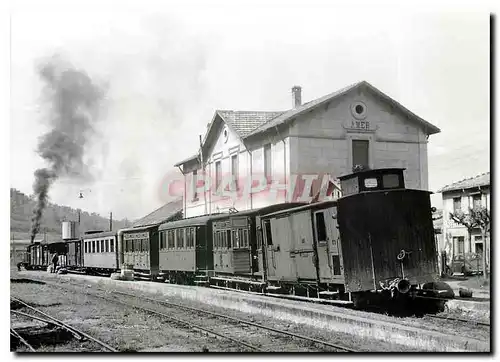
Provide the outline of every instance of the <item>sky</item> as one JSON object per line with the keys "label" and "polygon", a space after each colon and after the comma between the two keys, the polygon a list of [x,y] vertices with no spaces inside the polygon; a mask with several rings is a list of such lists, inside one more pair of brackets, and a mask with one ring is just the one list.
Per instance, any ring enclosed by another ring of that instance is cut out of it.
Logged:
{"label": "sky", "polygon": [[[449,183],[490,171],[490,127],[489,14],[483,11],[397,12],[329,6],[324,3],[289,3],[287,7],[276,2],[258,3],[237,6],[214,2],[209,5],[143,6],[129,2],[120,7],[75,2],[73,6],[15,6],[11,8],[10,68],[10,186],[32,195],[33,172],[45,164],[35,151],[39,137],[48,131],[42,96],[42,83],[35,69],[45,57],[57,54],[70,61],[108,89],[95,134],[88,144],[85,157],[94,177],[92,182],[61,178],[51,188],[49,196],[52,202],[106,215],[112,210],[114,217],[135,219],[143,216],[170,200],[164,189],[164,180],[178,174],[173,164],[196,153],[199,135],[203,134],[216,109],[251,110],[288,110],[291,106],[291,86],[302,85],[302,100],[306,102],[361,80],[366,80],[424,119],[440,128],[442,133],[430,136],[428,147],[430,191],[435,191]],[[440,205],[438,195],[433,197],[433,204]]]}

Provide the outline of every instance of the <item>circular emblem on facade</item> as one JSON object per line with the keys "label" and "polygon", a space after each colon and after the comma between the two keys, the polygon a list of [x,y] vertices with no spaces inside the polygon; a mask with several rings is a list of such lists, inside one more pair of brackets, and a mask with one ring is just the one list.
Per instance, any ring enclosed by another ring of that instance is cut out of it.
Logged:
{"label": "circular emblem on facade", "polygon": [[223,137],[225,144],[228,140],[229,134],[227,127],[225,127],[223,131]]}
{"label": "circular emblem on facade", "polygon": [[366,105],[362,102],[356,102],[351,105],[351,112],[354,117],[355,118],[360,120],[366,118]]}

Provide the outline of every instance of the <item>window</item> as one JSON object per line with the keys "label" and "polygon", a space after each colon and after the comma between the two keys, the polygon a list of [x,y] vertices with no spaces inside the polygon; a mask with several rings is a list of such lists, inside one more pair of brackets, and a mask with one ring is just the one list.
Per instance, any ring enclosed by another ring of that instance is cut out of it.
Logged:
{"label": "window", "polygon": [[341,275],[340,264],[340,260],[339,255],[332,255],[333,275]]}
{"label": "window", "polygon": [[226,230],[226,235],[228,246],[228,248],[232,248],[231,236],[231,232],[230,230]]}
{"label": "window", "polygon": [[365,167],[369,166],[369,140],[352,140],[352,166],[354,167],[358,165]]}
{"label": "window", "polygon": [[176,232],[177,248],[184,248],[184,229],[177,229]]}
{"label": "window", "polygon": [[239,236],[237,232],[237,230],[233,230],[232,233],[232,242],[233,248],[239,248],[240,246]]}
{"label": "window", "polygon": [[239,189],[238,180],[238,156],[237,154],[232,156],[231,157],[231,162],[232,182],[233,187],[232,189],[233,191],[237,191]]}
{"label": "window", "polygon": [[326,241],[327,239],[327,234],[325,221],[324,214],[323,212],[318,212],[315,214],[316,222],[317,242]]}
{"label": "window", "polygon": [[100,248],[101,253],[103,253],[105,249],[104,246],[104,240],[103,238],[100,242],[101,246],[101,250]]}
{"label": "window", "polygon": [[271,155],[272,157],[271,150],[271,144],[269,144],[264,146],[264,175],[268,183],[271,181],[272,171],[272,162]]}
{"label": "window", "polygon": [[190,248],[191,246],[191,228],[186,228],[185,235],[186,244],[186,248]]}
{"label": "window", "polygon": [[244,247],[249,247],[249,233],[248,229],[244,229],[243,232],[243,243]]}
{"label": "window", "polygon": [[270,220],[265,220],[264,222],[264,226],[267,243],[268,247],[270,245],[273,245],[272,238],[271,228],[270,224]]}
{"label": "window", "polygon": [[385,174],[387,175],[383,175],[383,187],[386,188],[395,188],[399,187],[399,176],[396,174]]}
{"label": "window", "polygon": [[147,238],[143,239],[142,240],[142,251],[144,252],[148,252],[149,250],[149,239]]}
{"label": "window", "polygon": [[174,249],[175,247],[175,236],[174,234],[175,230],[169,230],[167,234],[168,240],[168,249]]}
{"label": "window", "polygon": [[84,253],[88,253],[88,250],[87,252],[88,248],[88,242],[84,242]]}
{"label": "window", "polygon": [[222,174],[221,161],[219,161],[215,163],[216,181],[216,190],[217,194],[219,192],[219,188],[222,181]]}
{"label": "window", "polygon": [[109,252],[109,241],[111,240],[107,239],[105,241],[105,252]]}
{"label": "window", "polygon": [[460,212],[461,210],[461,198],[459,197],[455,198],[453,198],[453,209],[454,213]]}
{"label": "window", "polygon": [[141,239],[138,239],[134,240],[134,251],[139,252],[143,251],[142,250],[141,241]]}
{"label": "window", "polygon": [[100,251],[100,240],[97,240],[96,243],[96,252],[99,253]]}
{"label": "window", "polygon": [[114,252],[115,251],[114,248],[114,239],[110,239],[110,252]]}
{"label": "window", "polygon": [[198,200],[197,185],[197,170],[194,170],[193,173],[192,179],[193,197],[193,201],[194,201]]}
{"label": "window", "polygon": [[454,251],[454,255],[463,255],[464,253],[464,237],[462,236],[460,237],[453,237]]}
{"label": "window", "polygon": [[482,207],[481,206],[481,194],[476,194],[478,195],[473,195],[473,207],[474,209]]}
{"label": "window", "polygon": [[223,231],[221,232],[222,246],[223,248],[227,248],[227,234]]}

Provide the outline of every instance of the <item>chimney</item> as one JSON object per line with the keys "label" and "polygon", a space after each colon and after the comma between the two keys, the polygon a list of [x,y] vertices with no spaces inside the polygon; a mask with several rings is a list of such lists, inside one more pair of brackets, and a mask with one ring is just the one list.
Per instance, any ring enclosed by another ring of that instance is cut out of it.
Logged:
{"label": "chimney", "polygon": [[302,104],[301,101],[301,87],[299,86],[294,86],[292,89],[292,94],[293,108],[297,108],[298,107]]}

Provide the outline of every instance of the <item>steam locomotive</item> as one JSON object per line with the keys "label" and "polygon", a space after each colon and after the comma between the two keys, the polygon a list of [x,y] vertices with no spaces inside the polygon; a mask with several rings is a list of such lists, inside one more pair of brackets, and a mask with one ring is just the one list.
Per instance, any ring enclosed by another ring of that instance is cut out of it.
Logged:
{"label": "steam locomotive", "polygon": [[[117,233],[86,234],[79,240],[66,245],[66,265],[70,269],[93,273],[109,273],[123,269],[133,269],[137,277],[164,282],[245,290],[300,299],[320,299],[331,303],[350,304],[360,307],[374,302],[414,300],[419,297],[453,297],[453,292],[446,286],[437,288],[435,281],[438,275],[437,254],[431,213],[430,192],[406,188],[402,168],[363,170],[340,178],[342,197],[337,200],[312,203],[285,203],[247,211],[199,216],[152,226],[121,230]],[[31,255],[37,254],[40,245],[30,247]],[[38,261],[31,258],[33,268]],[[442,308],[445,303],[435,302]]]}

